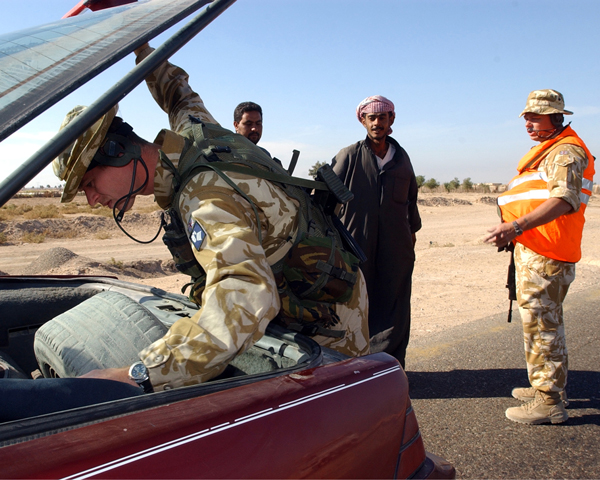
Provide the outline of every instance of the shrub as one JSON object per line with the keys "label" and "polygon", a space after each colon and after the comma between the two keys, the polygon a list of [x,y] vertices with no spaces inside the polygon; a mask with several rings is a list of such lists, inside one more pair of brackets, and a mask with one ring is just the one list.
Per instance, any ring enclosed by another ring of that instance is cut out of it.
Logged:
{"label": "shrub", "polygon": [[4,205],[0,211],[2,212],[2,220],[11,220],[15,218],[23,215],[33,209],[33,206],[27,204],[23,204],[19,206],[10,202],[9,204]]}
{"label": "shrub", "polygon": [[317,161],[309,170],[308,174],[314,179],[318,178],[317,177],[317,172],[319,168],[327,164],[326,162]]}
{"label": "shrub", "polygon": [[109,265],[115,266],[117,268],[122,270],[124,266],[123,262],[121,261],[117,261],[112,256],[109,262],[108,261]]}
{"label": "shrub", "polygon": [[419,189],[424,185],[425,181],[425,176],[421,175],[417,175],[419,176],[416,176],[416,180],[418,188]]}
{"label": "shrub", "polygon": [[439,183],[433,178],[428,179],[423,185],[424,186],[432,190],[438,187],[439,187]]}
{"label": "shrub", "polygon": [[92,207],[88,207],[90,208],[90,213],[101,216],[112,218],[113,214],[113,210],[110,208],[102,206],[96,206]]}
{"label": "shrub", "polygon": [[469,191],[473,190],[473,184],[470,177],[466,178],[465,178],[462,183],[462,187],[464,191]]}
{"label": "shrub", "polygon": [[43,233],[27,232],[22,235],[21,240],[25,243],[43,243],[45,240],[45,236]]}
{"label": "shrub", "polygon": [[80,204],[75,202],[65,205],[61,206],[61,212],[65,214],[82,214],[84,213],[108,217],[112,217],[112,209],[102,206],[98,205],[93,207],[87,204]]}
{"label": "shrub", "polygon": [[57,218],[62,216],[58,209],[55,205],[37,205],[30,210],[23,213],[23,217],[27,219],[40,219]]}

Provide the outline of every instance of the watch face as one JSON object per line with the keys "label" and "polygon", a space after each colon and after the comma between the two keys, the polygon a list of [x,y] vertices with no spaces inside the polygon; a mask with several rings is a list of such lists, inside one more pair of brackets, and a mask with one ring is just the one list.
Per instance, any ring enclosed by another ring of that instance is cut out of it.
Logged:
{"label": "watch face", "polygon": [[138,382],[144,381],[144,380],[148,379],[148,374],[146,366],[141,362],[134,364],[130,369],[130,374],[131,378]]}

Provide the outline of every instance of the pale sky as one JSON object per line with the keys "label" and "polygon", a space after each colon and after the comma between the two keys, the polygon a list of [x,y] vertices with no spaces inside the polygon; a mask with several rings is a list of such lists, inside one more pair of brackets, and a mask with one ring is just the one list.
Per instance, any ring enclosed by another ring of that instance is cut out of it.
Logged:
{"label": "pale sky", "polygon": [[[596,0],[376,0],[239,0],[173,57],[171,61],[189,72],[191,84],[220,123],[232,129],[232,111],[240,101],[253,100],[264,108],[264,133],[260,144],[287,165],[294,148],[301,152],[296,174],[304,177],[316,161],[329,161],[340,149],[364,138],[365,130],[355,117],[355,108],[364,97],[380,94],[395,102],[397,116],[392,136],[407,150],[417,174],[443,182],[470,177],[475,182],[506,182],[515,174],[517,162],[533,144],[525,132],[523,119],[518,118],[530,90],[552,88],[562,92],[572,116],[566,117],[594,154],[600,153],[600,91],[597,86],[600,77],[599,36],[600,1]],[[88,105],[135,66],[132,54],[0,143],[0,178],[4,178],[20,163],[24,161],[55,134],[66,112],[76,104]],[[0,34],[58,20],[77,0],[0,0],[3,18]],[[167,117],[154,103],[144,84],[120,102],[120,113],[141,137],[152,141],[159,130],[168,127]],[[47,169],[30,185],[58,185],[58,179]],[[187,20],[152,42],[155,47],[185,24]]]}

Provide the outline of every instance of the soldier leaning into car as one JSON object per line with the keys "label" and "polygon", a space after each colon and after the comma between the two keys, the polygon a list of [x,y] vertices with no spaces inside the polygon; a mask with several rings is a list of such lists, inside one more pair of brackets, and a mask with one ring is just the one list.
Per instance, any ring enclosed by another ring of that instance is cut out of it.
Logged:
{"label": "soldier leaning into car", "polygon": [[521,406],[507,409],[505,417],[517,422],[531,424],[564,422],[569,417],[566,410],[567,352],[562,305],[570,284],[575,278],[575,264],[581,257],[581,242],[585,209],[591,194],[594,171],[594,158],[586,146],[569,125],[563,126],[564,114],[573,114],[565,109],[563,96],[555,90],[537,90],[530,93],[524,111],[525,125],[530,138],[540,143],[521,159],[517,168],[518,173],[498,200],[503,222],[490,230],[485,241],[501,248],[514,242],[517,299],[523,324],[526,361],[531,387],[513,389],[512,396],[527,403]]}
{"label": "soldier leaning into car", "polygon": [[[232,359],[246,350],[263,335],[268,324],[279,315],[282,305],[271,266],[286,254],[297,231],[298,205],[277,184],[234,172],[227,173],[258,208],[259,224],[250,203],[213,171],[204,171],[194,176],[185,186],[179,198],[179,210],[196,259],[207,275],[205,287],[201,294],[201,309],[191,318],[183,318],[173,324],[166,335],[139,353],[155,391],[204,382],[220,374]],[[162,209],[168,209],[173,199],[173,167],[177,167],[186,139],[180,135],[195,120],[218,125],[199,96],[189,87],[187,72],[166,62],[147,78],[147,84],[155,100],[168,115],[171,129],[161,131],[153,143],[145,142],[132,132],[125,135],[141,147],[141,155],[122,166],[99,165],[93,160],[98,150],[104,151],[107,132],[118,127],[121,121],[116,115],[118,106],[114,107],[54,162],[55,172],[61,180],[66,180],[62,201],[71,201],[78,191],[84,191],[91,205],[99,204],[124,211],[130,209],[137,195],[155,195],[155,200]],[[312,338],[318,343],[351,356],[365,355],[369,352],[366,287],[360,273],[350,300],[334,307],[337,322],[330,330],[343,331],[336,336],[316,335]],[[115,369],[94,370],[83,376],[90,378],[104,378],[133,383],[126,367]],[[154,50],[146,45],[136,50],[138,63]],[[84,107],[76,107],[63,122],[64,128]]]}

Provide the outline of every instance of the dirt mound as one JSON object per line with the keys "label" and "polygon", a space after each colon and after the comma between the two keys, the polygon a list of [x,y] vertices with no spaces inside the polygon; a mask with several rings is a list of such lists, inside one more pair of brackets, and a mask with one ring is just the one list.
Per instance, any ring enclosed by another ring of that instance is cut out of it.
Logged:
{"label": "dirt mound", "polygon": [[177,273],[173,261],[151,260],[138,260],[130,262],[114,262],[103,264],[86,257],[78,255],[64,247],[57,247],[48,250],[42,254],[27,267],[23,269],[23,274],[28,275],[106,275],[122,278],[126,277],[140,279],[161,277]]}
{"label": "dirt mound", "polygon": [[[112,218],[95,215],[74,215],[60,218],[8,221],[0,222],[0,232],[4,234],[7,242],[15,242],[22,241],[24,236],[28,234],[41,235],[57,238],[90,238],[102,233],[110,235],[118,233],[119,229]],[[121,224],[124,229],[134,235],[151,230],[158,230],[160,223],[160,212],[144,213],[131,212],[126,214]]]}
{"label": "dirt mound", "polygon": [[63,247],[57,247],[50,249],[43,253],[26,268],[24,269],[23,274],[30,275],[42,274],[54,268],[59,268],[72,259],[79,256],[77,254]]}
{"label": "dirt mound", "polygon": [[470,201],[457,198],[435,197],[429,198],[421,198],[417,200],[418,206],[426,206],[430,207],[437,206],[444,206],[467,205],[473,205]]}
{"label": "dirt mound", "polygon": [[490,205],[497,205],[497,197],[489,196],[484,196],[479,199],[478,202],[479,203]]}

